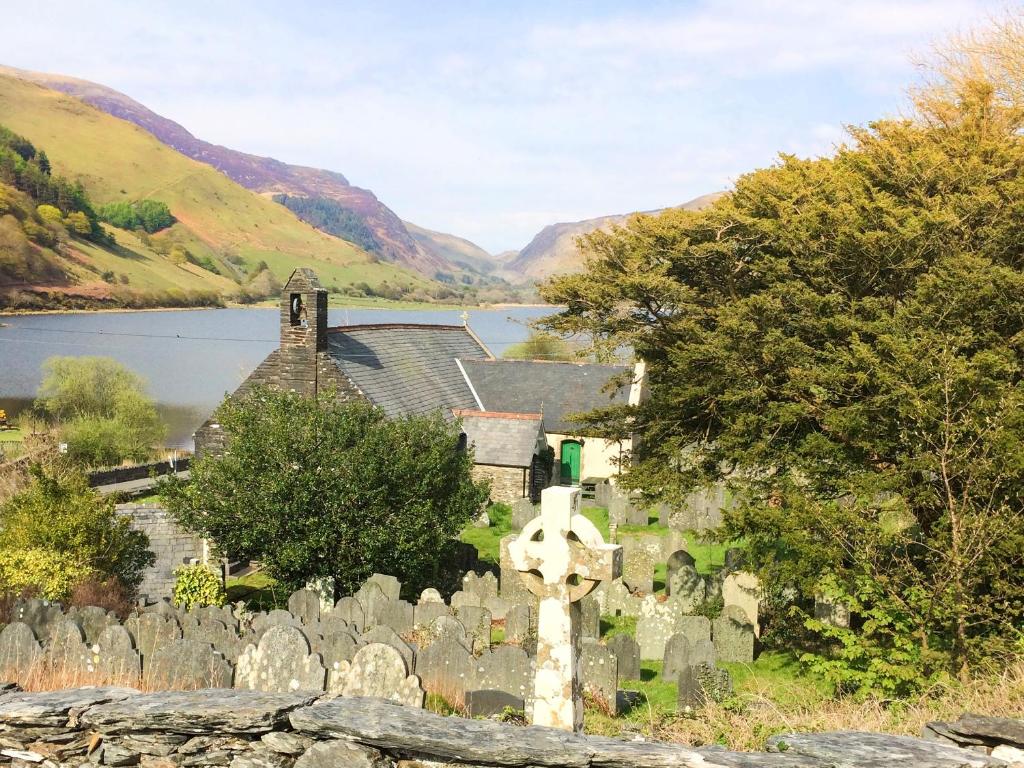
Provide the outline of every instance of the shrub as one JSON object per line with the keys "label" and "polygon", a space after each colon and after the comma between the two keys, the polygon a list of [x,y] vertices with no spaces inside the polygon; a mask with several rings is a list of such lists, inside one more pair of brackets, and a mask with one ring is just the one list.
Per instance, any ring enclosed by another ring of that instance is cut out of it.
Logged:
{"label": "shrub", "polygon": [[64,222],[68,231],[80,236],[86,237],[92,234],[92,225],[87,216],[80,211],[74,211],[67,216]]}
{"label": "shrub", "polygon": [[47,204],[43,204],[38,206],[36,210],[41,219],[48,223],[59,225],[63,223],[63,218],[61,212],[57,207]]}
{"label": "shrub", "polygon": [[196,606],[220,606],[226,603],[226,593],[219,577],[209,568],[202,563],[178,567],[175,571],[176,582],[173,591],[173,601],[176,606],[190,609]]}
{"label": "shrub", "polygon": [[0,592],[34,587],[46,598],[64,600],[75,586],[92,575],[102,579],[115,578],[133,593],[141,581],[143,570],[155,561],[145,534],[132,529],[130,519],[116,515],[113,499],[99,496],[81,473],[56,470],[47,471],[37,465],[32,467],[30,484],[0,505]]}
{"label": "shrub", "polygon": [[134,602],[130,593],[120,581],[114,578],[101,579],[94,575],[90,575],[75,585],[72,590],[68,602],[70,606],[77,607],[98,606],[107,611],[113,611],[121,620],[126,619],[134,609]]}

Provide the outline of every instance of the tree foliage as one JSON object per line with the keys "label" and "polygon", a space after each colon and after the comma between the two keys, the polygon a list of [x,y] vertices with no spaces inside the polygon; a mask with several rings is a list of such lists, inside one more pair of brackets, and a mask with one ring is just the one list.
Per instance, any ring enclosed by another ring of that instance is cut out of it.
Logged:
{"label": "tree foliage", "polygon": [[152,401],[147,397],[142,379],[115,360],[107,357],[53,357],[44,362],[44,376],[35,406],[59,422],[62,439],[68,444],[68,456],[79,463],[96,466],[117,464],[126,459],[142,461],[150,457],[154,448],[165,436],[165,428]]}
{"label": "tree foliage", "polygon": [[0,591],[19,591],[26,588],[38,590],[43,596],[52,599],[65,599],[77,583],[96,577],[114,577],[130,590],[136,590],[141,581],[143,570],[154,562],[154,556],[148,549],[148,537],[130,527],[130,519],[115,514],[113,498],[104,498],[91,488],[83,475],[76,472],[46,471],[37,466],[32,469],[32,479],[29,486],[0,505]]}
{"label": "tree foliage", "polygon": [[353,243],[369,252],[379,253],[382,249],[373,232],[356,212],[329,198],[318,197],[310,198],[282,194],[273,196],[274,201],[283,205],[293,212],[298,218],[321,230]]}
{"label": "tree foliage", "polygon": [[204,456],[192,464],[189,483],[171,481],[161,489],[169,509],[185,528],[211,540],[229,557],[259,561],[272,577],[294,588],[317,578],[332,577],[341,593],[350,592],[376,570],[398,576],[411,591],[431,584],[448,548],[486,500],[487,488],[475,485],[471,477],[472,457],[458,449],[459,430],[439,415],[387,419],[382,412],[363,403],[341,404],[333,397],[317,400],[290,393],[257,389],[242,397],[226,399],[215,415],[229,442],[223,456]]}
{"label": "tree foliage", "polygon": [[155,200],[146,199],[136,202],[115,202],[100,207],[98,214],[100,219],[111,224],[116,227],[129,230],[140,229],[149,234],[171,226],[175,220],[166,204]]}
{"label": "tree foliage", "polygon": [[718,479],[731,483],[742,501],[726,516],[726,535],[745,538],[771,598],[795,586],[806,599],[823,590],[855,606],[859,623],[854,634],[832,637],[833,678],[844,688],[902,693],[947,670],[966,675],[969,663],[999,654],[1024,620],[1024,377],[1024,308],[1019,299],[1024,289],[1024,122],[1022,110],[1001,103],[989,81],[965,81],[951,100],[913,120],[880,121],[850,131],[850,142],[830,158],[809,161],[783,155],[775,166],[743,176],[733,192],[703,211],[634,217],[625,227],[584,237],[585,274],[556,278],[541,290],[548,301],[567,307],[547,323],[553,331],[591,334],[600,353],[630,344],[648,364],[651,398],[638,407],[610,407],[590,415],[594,426],[609,435],[641,435],[624,482],[678,503],[692,487]]}

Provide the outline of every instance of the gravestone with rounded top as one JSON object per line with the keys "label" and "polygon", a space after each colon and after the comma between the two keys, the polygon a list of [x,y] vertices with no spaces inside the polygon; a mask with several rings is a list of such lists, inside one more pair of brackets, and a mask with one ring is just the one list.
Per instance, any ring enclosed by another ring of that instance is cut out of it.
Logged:
{"label": "gravestone with rounded top", "polygon": [[103,630],[96,642],[91,648],[98,674],[105,683],[132,686],[136,685],[141,675],[141,659],[133,644],[130,634],[121,625],[112,625]]}
{"label": "gravestone with rounded top", "polygon": [[326,672],[322,665],[320,655],[311,653],[308,640],[301,630],[292,626],[272,626],[264,634],[257,645],[249,645],[239,657],[233,687],[270,692],[324,691]]}
{"label": "gravestone with rounded top", "polygon": [[713,623],[713,638],[714,646],[718,660],[725,662],[734,662],[749,663],[753,662],[754,642],[754,627],[744,610],[734,605],[727,605]]}
{"label": "gravestone with rounded top", "polygon": [[336,676],[332,677],[331,693],[349,697],[375,697],[398,702],[410,706],[423,708],[424,694],[418,677],[410,674],[405,661],[397,650],[388,644],[372,643],[359,649],[351,662],[342,662]]}
{"label": "gravestone with rounded top", "polygon": [[309,589],[300,589],[290,595],[287,602],[289,612],[306,626],[320,619],[321,602],[319,593]]}
{"label": "gravestone with rounded top", "polygon": [[364,608],[360,602],[353,597],[343,597],[337,601],[331,613],[331,617],[336,617],[345,621],[357,631],[361,631],[366,625]]}
{"label": "gravestone with rounded top", "polygon": [[618,680],[640,680],[640,651],[639,646],[633,638],[625,634],[619,634],[609,638],[606,642],[607,647],[615,654],[617,661],[617,668]]}
{"label": "gravestone with rounded top", "polygon": [[147,688],[155,689],[196,690],[210,688],[229,688],[232,681],[232,667],[220,653],[216,652],[210,644],[199,640],[179,639],[155,650],[147,662],[143,681]]}
{"label": "gravestone with rounded top", "polygon": [[59,677],[76,681],[80,684],[90,679],[95,671],[91,652],[85,641],[85,636],[79,624],[69,619],[65,619],[58,622],[52,627],[50,637],[45,649],[46,662],[51,671]]}
{"label": "gravestone with rounded top", "polygon": [[470,651],[455,635],[447,634],[436,639],[428,646],[419,650],[415,658],[415,673],[421,679],[423,688],[427,691],[438,694],[451,704],[459,704],[470,686],[474,675],[475,660]]}
{"label": "gravestone with rounded top", "polygon": [[669,594],[680,606],[683,613],[693,613],[705,599],[706,593],[706,586],[704,580],[693,566],[684,566],[679,567],[668,580]]}
{"label": "gravestone with rounded top", "polygon": [[17,678],[30,671],[41,662],[42,650],[30,626],[23,622],[12,622],[0,630],[0,681]]}
{"label": "gravestone with rounded top", "polygon": [[470,571],[462,578],[462,591],[477,595],[480,599],[482,603],[487,597],[496,597],[498,594],[498,581],[492,572],[486,572],[480,575],[474,571]]}
{"label": "gravestone with rounded top", "polygon": [[401,583],[396,577],[389,575],[374,573],[366,580],[365,584],[376,584],[388,600],[398,600],[400,595]]}
{"label": "gravestone with rounded top", "polygon": [[618,577],[622,570],[622,547],[605,543],[596,527],[580,513],[580,492],[578,488],[550,487],[542,492],[541,515],[526,525],[520,535],[508,547],[512,562],[529,590],[540,599],[538,619],[536,669],[534,682],[533,723],[578,732],[582,730],[583,702],[580,674],[581,628],[580,601],[602,581]]}
{"label": "gravestone with rounded top", "polygon": [[730,573],[724,578],[722,586],[722,595],[725,606],[735,606],[743,610],[749,621],[754,627],[755,635],[759,635],[759,626],[760,582],[755,574],[745,571],[736,571]]}
{"label": "gravestone with rounded top", "polygon": [[360,635],[360,645],[375,644],[373,643],[389,645],[397,650],[404,660],[408,669],[412,669],[414,665],[414,653],[413,648],[400,637],[396,632],[386,625],[381,624]]}
{"label": "gravestone with rounded top", "polygon": [[581,675],[584,689],[600,701],[602,706],[613,715],[617,714],[617,685],[618,679],[617,658],[612,650],[592,639],[585,639],[582,644],[581,663]]}

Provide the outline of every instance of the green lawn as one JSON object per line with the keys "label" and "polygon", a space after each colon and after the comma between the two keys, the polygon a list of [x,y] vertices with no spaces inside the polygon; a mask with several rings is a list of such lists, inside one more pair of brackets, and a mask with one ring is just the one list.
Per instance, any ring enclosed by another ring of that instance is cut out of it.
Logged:
{"label": "green lawn", "polygon": [[20,428],[16,427],[11,429],[0,429],[0,442],[13,441],[23,441],[25,436],[25,431]]}
{"label": "green lawn", "polygon": [[280,588],[274,579],[261,572],[254,572],[238,578],[228,578],[226,587],[228,602],[245,601],[253,611],[269,611],[275,608],[286,608],[289,594],[286,590]]}
{"label": "green lawn", "polygon": [[478,528],[470,524],[462,532],[460,540],[476,547],[480,560],[498,566],[500,558],[500,539],[511,532],[511,508],[504,504],[494,504],[487,509],[491,525],[486,528]]}

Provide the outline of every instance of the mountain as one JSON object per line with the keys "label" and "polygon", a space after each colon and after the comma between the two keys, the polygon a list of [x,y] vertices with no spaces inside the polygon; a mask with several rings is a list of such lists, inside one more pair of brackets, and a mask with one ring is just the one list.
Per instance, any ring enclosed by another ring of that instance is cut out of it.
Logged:
{"label": "mountain", "polygon": [[[553,275],[581,271],[583,266],[576,242],[577,238],[599,229],[608,230],[617,225],[624,225],[634,213],[617,215],[611,215],[574,222],[552,224],[545,227],[519,253],[503,254],[497,258],[501,259],[503,271],[535,280],[540,280]],[[686,210],[698,210],[711,204],[724,193],[719,192],[703,195],[676,207]],[[662,211],[650,211],[645,213],[656,214]]]}
{"label": "mountain", "polygon": [[[339,172],[288,164],[272,158],[249,154],[201,140],[181,125],[156,113],[124,94],[103,85],[75,78],[0,66],[0,73],[32,82],[76,97],[115,117],[128,121],[146,130],[164,144],[193,159],[211,166],[245,188],[266,195],[286,195],[290,197],[329,200],[355,216],[373,237],[354,240],[385,260],[412,268],[431,278],[436,271],[452,271],[453,265],[444,258],[445,249],[428,238],[424,240],[414,237],[404,222],[369,190],[354,186]],[[327,232],[351,240],[351,231],[343,229]]]}
{"label": "mountain", "polygon": [[[0,123],[46,152],[55,173],[80,182],[96,206],[149,199],[165,203],[176,221],[171,227],[146,237],[119,230],[114,234],[124,253],[99,251],[95,246],[71,243],[68,254],[58,254],[66,263],[67,286],[79,291],[91,285],[100,293],[106,290],[99,276],[108,272],[126,276],[132,289],[154,291],[171,289],[182,271],[195,272],[187,282],[199,283],[224,296],[246,288],[265,263],[267,276],[283,282],[294,268],[304,265],[315,269],[326,287],[340,290],[355,283],[411,290],[436,285],[416,274],[382,261],[351,243],[316,230],[267,197],[244,188],[210,166],[187,157],[159,141],[153,134],[70,96],[25,80],[0,75]],[[166,262],[174,245],[190,256],[187,267]]]}
{"label": "mountain", "polygon": [[450,234],[433,231],[408,222],[404,222],[406,228],[415,241],[424,249],[437,255],[451,265],[468,271],[486,274],[493,272],[497,266],[497,260],[485,250],[469,240]]}

